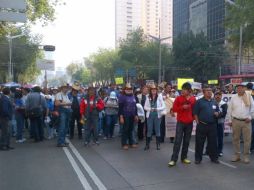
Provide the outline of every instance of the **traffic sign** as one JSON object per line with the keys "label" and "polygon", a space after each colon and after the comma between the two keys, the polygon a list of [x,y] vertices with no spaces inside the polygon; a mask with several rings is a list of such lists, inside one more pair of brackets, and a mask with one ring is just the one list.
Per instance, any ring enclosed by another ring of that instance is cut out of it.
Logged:
{"label": "traffic sign", "polygon": [[37,61],[37,68],[43,70],[54,71],[55,69],[55,62],[54,60],[40,59],[38,60]]}
{"label": "traffic sign", "polygon": [[55,46],[51,45],[44,45],[43,47],[44,51],[55,51]]}

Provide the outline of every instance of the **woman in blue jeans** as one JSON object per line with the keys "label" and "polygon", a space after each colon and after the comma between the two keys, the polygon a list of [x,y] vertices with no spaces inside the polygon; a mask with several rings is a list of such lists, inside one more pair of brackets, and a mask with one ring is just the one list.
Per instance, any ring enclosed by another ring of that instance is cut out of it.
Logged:
{"label": "woman in blue jeans", "polygon": [[161,119],[163,114],[162,114],[165,109],[165,104],[163,98],[161,94],[158,94],[158,90],[155,85],[152,85],[150,88],[150,92],[146,99],[146,101],[144,107],[145,112],[146,110],[147,124],[147,130],[146,145],[144,150],[148,150],[150,147],[150,142],[153,131],[153,127],[154,128],[156,135],[156,144],[157,150],[160,150],[160,129]]}
{"label": "woman in blue jeans", "polygon": [[115,124],[117,123],[118,117],[118,107],[119,109],[118,100],[116,94],[113,90],[110,94],[110,96],[105,98],[104,100],[105,106],[106,124],[105,135],[104,139],[112,138],[113,137]]}

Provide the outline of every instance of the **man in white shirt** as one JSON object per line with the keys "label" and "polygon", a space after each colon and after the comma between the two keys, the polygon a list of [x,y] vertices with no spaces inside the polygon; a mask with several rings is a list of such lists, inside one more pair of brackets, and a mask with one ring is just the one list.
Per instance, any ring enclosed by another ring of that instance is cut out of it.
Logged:
{"label": "man in white shirt", "polygon": [[233,162],[237,162],[241,160],[240,157],[241,152],[240,151],[240,138],[241,134],[243,134],[244,146],[244,153],[243,162],[247,164],[248,163],[250,162],[249,155],[250,146],[251,140],[251,123],[252,115],[254,112],[254,104],[253,100],[249,94],[245,92],[244,85],[241,84],[237,85],[237,94],[233,96],[230,102],[229,101],[227,117],[229,119],[229,123],[232,127],[233,135],[233,144],[235,153],[231,161]]}

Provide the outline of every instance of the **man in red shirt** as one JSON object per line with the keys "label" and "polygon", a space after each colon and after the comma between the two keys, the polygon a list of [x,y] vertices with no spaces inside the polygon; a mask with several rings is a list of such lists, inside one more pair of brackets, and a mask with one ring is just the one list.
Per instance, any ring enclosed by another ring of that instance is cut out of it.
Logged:
{"label": "man in red shirt", "polygon": [[182,86],[182,90],[181,95],[176,98],[173,105],[173,112],[177,113],[177,118],[176,133],[173,151],[173,156],[172,154],[171,160],[168,164],[169,167],[175,166],[178,159],[178,155],[181,147],[182,141],[183,141],[181,156],[181,159],[184,164],[189,164],[192,162],[191,161],[187,159],[187,156],[189,144],[191,137],[194,119],[193,112],[194,105],[196,101],[195,97],[191,95],[192,91],[190,83],[184,83]]}
{"label": "man in red shirt", "polygon": [[102,111],[104,108],[104,104],[103,100],[99,97],[96,96],[96,89],[93,87],[89,87],[88,89],[88,93],[86,97],[82,98],[80,105],[80,112],[82,119],[82,120],[86,120],[85,129],[85,146],[87,146],[90,142],[91,135],[93,134],[95,144],[99,145],[97,130],[97,126],[99,115],[99,111]]}

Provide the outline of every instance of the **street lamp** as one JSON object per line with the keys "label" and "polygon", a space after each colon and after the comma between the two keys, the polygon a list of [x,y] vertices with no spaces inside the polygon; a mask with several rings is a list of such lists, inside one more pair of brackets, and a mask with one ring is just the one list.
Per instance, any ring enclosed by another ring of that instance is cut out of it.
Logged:
{"label": "street lamp", "polygon": [[24,34],[17,35],[13,36],[10,36],[10,34],[6,37],[8,38],[9,46],[9,66],[8,70],[9,76],[9,80],[13,81],[13,77],[14,73],[13,71],[12,56],[12,40],[16,38],[18,38],[22,36],[24,36]]}
{"label": "street lamp", "polygon": [[172,38],[173,37],[169,37],[161,38],[159,33],[159,37],[151,36],[153,35],[147,35],[150,37],[154,39],[159,42],[159,61],[158,76],[158,83],[159,85],[162,81],[161,80],[161,68],[162,70],[161,62],[161,42],[168,39]]}
{"label": "street lamp", "polygon": [[[241,24],[240,28],[240,32],[239,47],[239,53],[238,68],[238,75],[242,74],[241,73],[241,68],[242,54],[242,48],[243,34],[243,27]],[[225,0],[225,2],[226,2],[233,6],[238,6],[235,4],[236,3],[230,0]]]}

